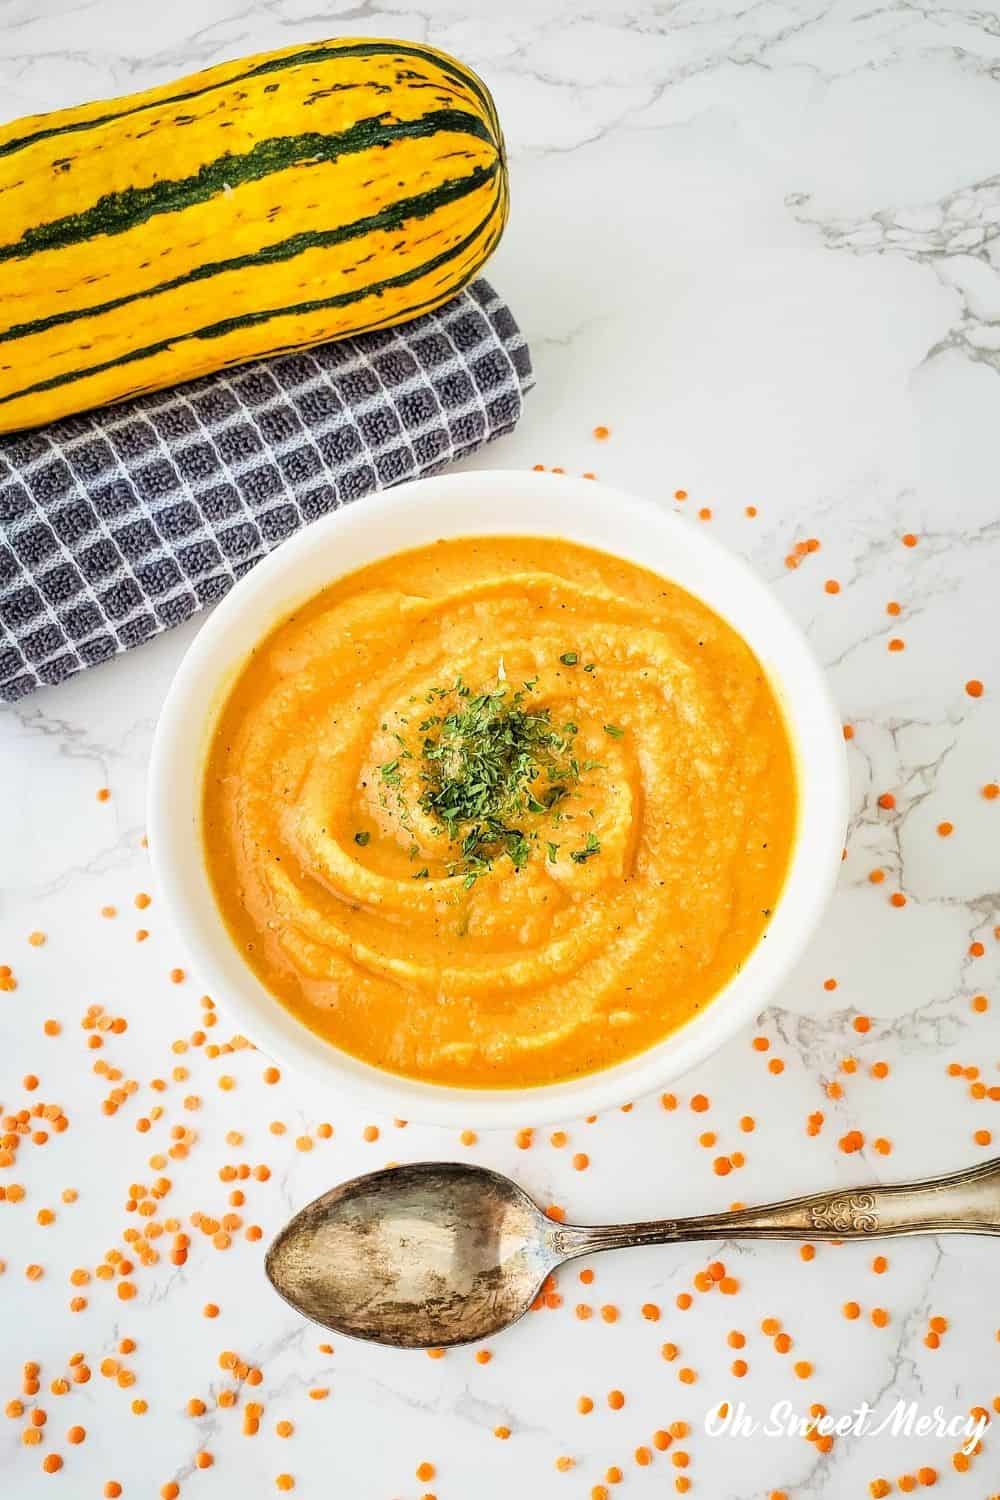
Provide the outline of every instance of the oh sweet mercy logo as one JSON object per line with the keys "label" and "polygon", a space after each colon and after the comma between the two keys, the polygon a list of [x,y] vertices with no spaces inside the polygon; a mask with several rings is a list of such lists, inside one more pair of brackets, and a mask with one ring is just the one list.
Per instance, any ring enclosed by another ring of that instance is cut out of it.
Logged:
{"label": "oh sweet mercy logo", "polygon": [[724,1401],[706,1413],[703,1427],[708,1436],[737,1438],[762,1437],[854,1436],[864,1437],[887,1433],[895,1436],[965,1438],[959,1450],[968,1456],[973,1453],[990,1423],[989,1415],[980,1407],[969,1413],[948,1413],[940,1404],[923,1411],[916,1401],[900,1399],[887,1411],[877,1411],[865,1402],[836,1417],[828,1413],[816,1415],[797,1411],[789,1400],[776,1401],[764,1415],[755,1415],[742,1400],[737,1402]]}

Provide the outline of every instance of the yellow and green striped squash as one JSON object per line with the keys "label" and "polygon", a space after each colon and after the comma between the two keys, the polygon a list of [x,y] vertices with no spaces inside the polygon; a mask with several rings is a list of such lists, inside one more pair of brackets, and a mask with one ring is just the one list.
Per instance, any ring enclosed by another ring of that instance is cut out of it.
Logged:
{"label": "yellow and green striped squash", "polygon": [[493,101],[483,83],[465,65],[427,46],[393,40],[344,39],[292,47],[228,63],[143,93],[29,117],[0,128],[0,432],[22,429],[261,357],[406,321],[439,306],[475,275],[498,242],[507,217],[508,193],[503,141]]}

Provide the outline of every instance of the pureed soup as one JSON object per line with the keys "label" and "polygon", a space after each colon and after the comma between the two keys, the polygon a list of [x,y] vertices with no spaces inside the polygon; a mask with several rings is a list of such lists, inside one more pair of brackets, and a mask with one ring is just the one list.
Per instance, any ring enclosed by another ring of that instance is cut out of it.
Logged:
{"label": "pureed soup", "polygon": [[640,567],[565,541],[529,538],[466,538],[397,554],[339,580],[277,626],[248,659],[220,715],[205,770],[203,814],[207,862],[218,902],[235,942],[266,988],[312,1030],[367,1063],[417,1079],[455,1086],[541,1086],[607,1067],[658,1042],[704,1007],[737,971],[764,933],[788,868],[796,817],[796,774],[783,716],[760,664],[742,638],[697,598]]}

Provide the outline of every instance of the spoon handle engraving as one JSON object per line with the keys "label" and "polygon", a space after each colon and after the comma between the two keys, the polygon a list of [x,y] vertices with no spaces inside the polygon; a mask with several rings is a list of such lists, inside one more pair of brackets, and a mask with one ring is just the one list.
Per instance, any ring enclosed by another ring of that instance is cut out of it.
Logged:
{"label": "spoon handle engraving", "polygon": [[553,1249],[568,1258],[605,1249],[721,1238],[779,1238],[799,1240],[833,1239],[848,1240],[906,1234],[954,1232],[1000,1234],[1000,1161],[999,1157],[972,1168],[944,1176],[908,1184],[864,1187],[803,1196],[768,1205],[688,1218],[608,1226],[554,1226],[550,1241]]}

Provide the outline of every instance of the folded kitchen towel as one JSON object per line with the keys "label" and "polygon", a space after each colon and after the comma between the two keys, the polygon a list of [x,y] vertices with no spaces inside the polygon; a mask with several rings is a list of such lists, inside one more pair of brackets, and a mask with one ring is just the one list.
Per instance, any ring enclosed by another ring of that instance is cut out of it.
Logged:
{"label": "folded kitchen towel", "polygon": [[221,598],[238,578],[289,535],[343,504],[383,488],[439,469],[515,426],[532,379],[528,349],[506,304],[480,279],[439,310],[396,328],[298,351],[0,439],[0,701],[12,702],[139,644]]}

